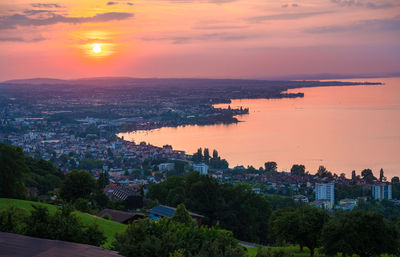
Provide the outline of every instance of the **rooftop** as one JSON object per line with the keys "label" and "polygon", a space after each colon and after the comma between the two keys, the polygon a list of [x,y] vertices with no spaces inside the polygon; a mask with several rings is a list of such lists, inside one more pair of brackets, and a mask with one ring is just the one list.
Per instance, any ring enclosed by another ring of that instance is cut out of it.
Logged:
{"label": "rooftop", "polygon": [[[153,214],[164,217],[168,217],[168,218],[172,217],[176,209],[176,208],[171,207],[162,205],[159,205],[149,210],[150,213]],[[189,212],[190,216],[199,217],[205,217],[201,215],[195,213]]]}
{"label": "rooftop", "polygon": [[77,256],[84,257],[114,257],[122,256],[113,251],[106,250],[102,248],[88,245],[55,240],[44,239],[15,234],[0,232],[0,243],[1,247],[0,254],[3,257],[53,257],[59,256],[66,257],[73,257]]}

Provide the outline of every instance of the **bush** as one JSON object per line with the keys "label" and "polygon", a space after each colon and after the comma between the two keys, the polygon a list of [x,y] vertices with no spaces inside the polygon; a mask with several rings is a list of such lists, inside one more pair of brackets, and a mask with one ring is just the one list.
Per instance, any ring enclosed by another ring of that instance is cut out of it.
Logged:
{"label": "bush", "polygon": [[198,227],[194,225],[189,226],[182,223],[177,223],[170,219],[162,219],[159,221],[152,221],[147,219],[143,219],[129,225],[125,233],[117,235],[116,240],[113,244],[114,249],[124,256],[133,257],[161,257],[178,256],[229,257],[241,257],[245,255],[242,249],[238,244],[238,241],[234,238],[231,232],[214,228],[204,227]]}
{"label": "bush", "polygon": [[106,238],[99,228],[97,224],[84,225],[80,219],[76,215],[72,213],[72,208],[69,206],[64,206],[56,211],[57,212],[51,215],[46,207],[32,205],[33,209],[29,215],[25,210],[12,207],[0,212],[0,231],[22,234],[35,237],[59,240],[81,243],[99,246],[105,242]]}
{"label": "bush", "polygon": [[274,250],[270,248],[263,248],[259,247],[257,250],[257,253],[255,257],[292,257],[295,255],[289,251],[287,251],[282,249]]}
{"label": "bush", "polygon": [[83,212],[89,212],[90,210],[89,203],[88,205],[88,200],[82,198],[79,198],[74,202],[74,206],[76,210]]}
{"label": "bush", "polygon": [[111,220],[111,216],[108,214],[104,214],[102,217],[102,218],[107,220]]}
{"label": "bush", "polygon": [[0,212],[0,231],[3,232],[15,233],[20,234],[24,234],[26,229],[25,221],[28,216],[28,214],[26,210],[20,208],[12,207],[8,207]]}

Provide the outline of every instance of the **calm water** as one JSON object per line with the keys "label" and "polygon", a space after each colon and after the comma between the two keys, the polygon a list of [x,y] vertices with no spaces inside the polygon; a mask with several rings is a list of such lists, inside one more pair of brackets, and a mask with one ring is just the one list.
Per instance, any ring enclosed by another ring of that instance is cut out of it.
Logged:
{"label": "calm water", "polygon": [[[231,167],[238,165],[252,165],[258,168],[266,161],[277,161],[278,169],[288,171],[293,164],[304,164],[307,170],[314,174],[319,165],[324,165],[328,170],[338,173],[344,172],[348,177],[353,169],[359,174],[362,169],[371,168],[377,177],[380,168],[384,169],[386,177],[400,176],[400,78],[367,79],[367,80],[385,82],[384,86],[325,87],[290,90],[294,92],[304,92],[305,98],[272,100],[258,99],[233,100],[231,107],[241,106],[250,108],[250,114],[239,116],[240,123],[231,125],[189,126],[173,128],[163,128],[150,131],[144,131],[118,134],[128,140],[133,140],[138,143],[144,141],[159,146],[170,144],[176,149],[194,153],[198,147],[217,149],[221,156],[227,159]],[[228,105],[217,105],[225,109]],[[354,79],[347,81],[366,81]]]}

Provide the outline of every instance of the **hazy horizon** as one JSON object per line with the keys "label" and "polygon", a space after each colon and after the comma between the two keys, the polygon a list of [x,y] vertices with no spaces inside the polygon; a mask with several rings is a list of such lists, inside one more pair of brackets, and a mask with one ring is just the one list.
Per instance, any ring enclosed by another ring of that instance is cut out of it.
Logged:
{"label": "hazy horizon", "polygon": [[400,72],[400,2],[393,0],[357,0],[291,1],[197,0],[177,1],[171,0],[131,1],[99,1],[95,0],[77,1],[45,1],[18,0],[0,3],[0,78],[4,80],[37,77],[51,77],[72,79],[86,77],[113,76],[175,78],[282,78],[326,73],[333,74],[385,74]]}

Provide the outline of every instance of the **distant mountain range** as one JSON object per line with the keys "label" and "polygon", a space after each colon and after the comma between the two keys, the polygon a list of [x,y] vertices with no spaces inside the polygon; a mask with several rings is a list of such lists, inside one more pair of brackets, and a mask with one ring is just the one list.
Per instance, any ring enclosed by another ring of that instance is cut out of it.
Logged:
{"label": "distant mountain range", "polygon": [[[125,84],[136,83],[140,81],[149,80],[157,81],[162,80],[240,80],[242,79],[218,79],[196,78],[145,78],[123,77],[96,77],[92,78],[87,78],[64,80],[66,79],[44,78],[36,78],[22,79],[8,80],[0,83],[5,84],[30,84],[34,85],[53,84],[66,84],[70,85],[79,84],[89,84],[96,83],[107,82],[107,84],[116,84],[123,83]],[[396,73],[376,74],[347,74],[325,73],[317,74],[299,75],[271,76],[267,77],[247,78],[242,80],[272,80],[279,81],[302,80],[317,80],[340,79],[370,78],[396,77],[400,77],[400,72],[394,72]]]}

